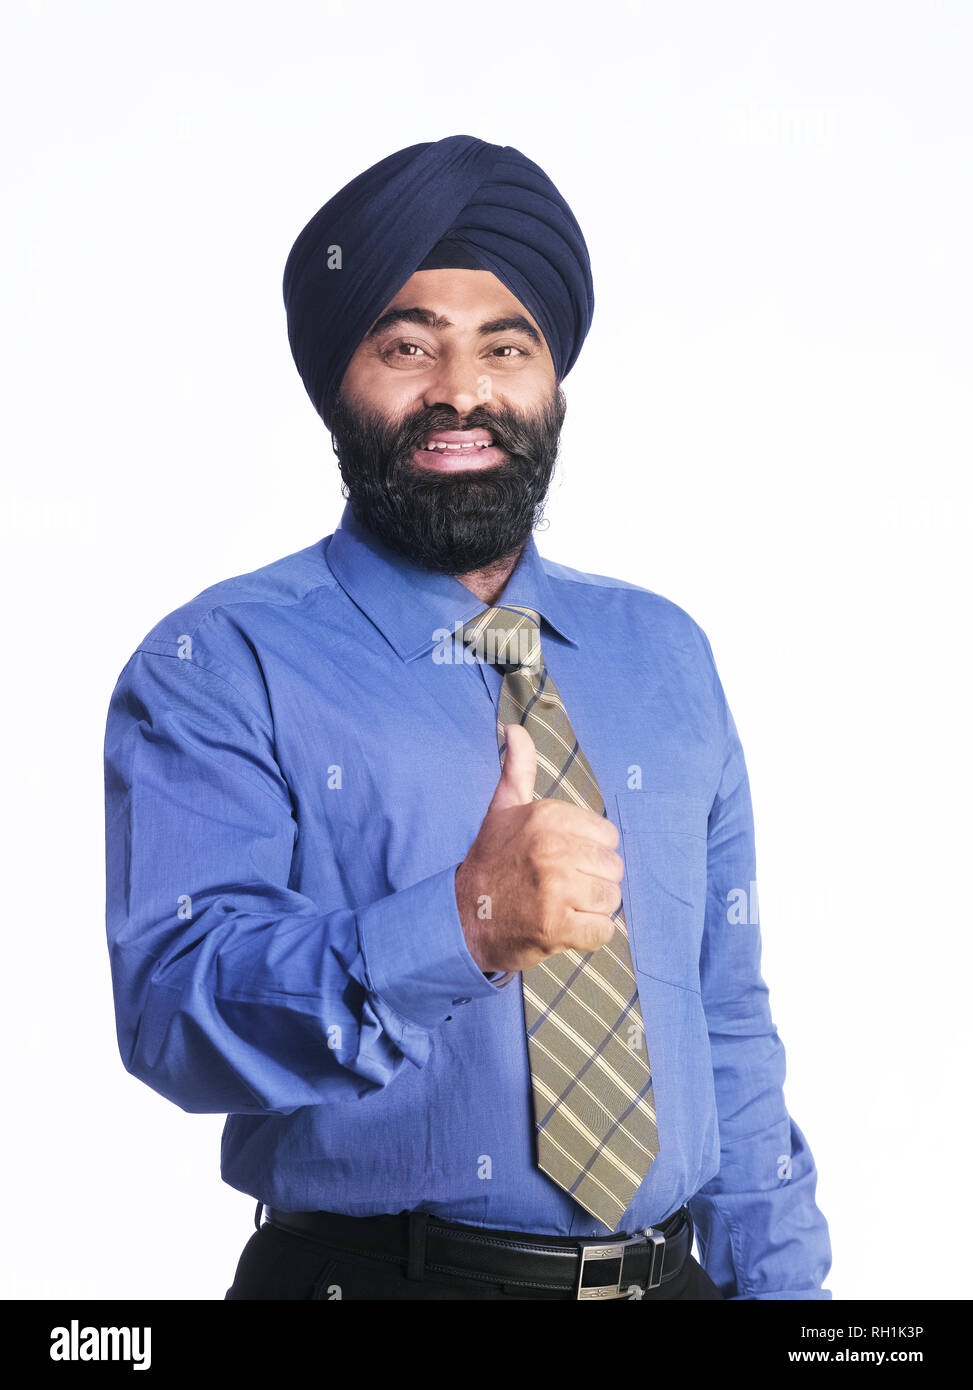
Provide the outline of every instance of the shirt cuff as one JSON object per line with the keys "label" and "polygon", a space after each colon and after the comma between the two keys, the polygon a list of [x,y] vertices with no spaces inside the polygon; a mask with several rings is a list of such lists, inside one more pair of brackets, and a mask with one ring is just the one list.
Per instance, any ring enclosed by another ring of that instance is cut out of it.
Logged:
{"label": "shirt cuff", "polygon": [[[406,1020],[430,1030],[441,1025],[454,1010],[472,1002],[476,998],[498,994],[502,986],[496,985],[482,972],[469,951],[462,928],[455,891],[457,864],[358,911],[359,938],[370,988]],[[507,977],[493,972],[498,981]]]}

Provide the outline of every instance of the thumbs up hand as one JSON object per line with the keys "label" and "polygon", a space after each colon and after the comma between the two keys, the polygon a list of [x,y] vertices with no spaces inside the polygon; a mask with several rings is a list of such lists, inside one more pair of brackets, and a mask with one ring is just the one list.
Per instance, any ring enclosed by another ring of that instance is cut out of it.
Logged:
{"label": "thumbs up hand", "polygon": [[[537,752],[527,730],[518,724],[504,728],[506,751],[502,773],[473,845],[455,873],[455,890],[463,931],[471,954],[483,972],[521,971],[554,954],[570,949],[591,953],[607,942],[615,931],[611,916],[621,904],[622,858],[617,854],[618,832],[605,816],[554,798],[533,799]],[[489,911],[481,916],[479,910],[485,903]]]}

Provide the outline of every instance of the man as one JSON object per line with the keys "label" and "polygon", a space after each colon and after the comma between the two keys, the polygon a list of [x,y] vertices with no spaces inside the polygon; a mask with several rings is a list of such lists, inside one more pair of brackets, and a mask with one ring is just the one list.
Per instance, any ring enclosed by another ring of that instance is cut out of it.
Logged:
{"label": "man", "polygon": [[827,1229],[814,1201],[816,1166],[782,1099],[784,1060],[760,974],[752,822],[744,758],[704,634],[683,611],[645,589],[542,561],[532,541],[554,466],[565,402],[560,385],[578,355],[594,309],[589,260],[579,225],[546,174],[516,150],[461,136],[402,149],[359,176],[318,212],[294,243],[283,279],[291,348],[307,391],[333,436],[348,503],[336,534],[274,564],[210,588],[155,627],[121,673],[107,733],[108,924],[121,1055],[129,1071],[189,1111],[226,1112],[222,1176],[257,1199],[257,1229],[243,1252],[227,1299],[818,1299],[831,1261]]}

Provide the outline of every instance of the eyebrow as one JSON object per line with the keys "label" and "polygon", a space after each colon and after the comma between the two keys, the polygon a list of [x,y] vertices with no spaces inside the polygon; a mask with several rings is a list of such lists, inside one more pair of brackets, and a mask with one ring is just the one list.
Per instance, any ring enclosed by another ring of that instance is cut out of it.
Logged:
{"label": "eyebrow", "polygon": [[[394,325],[405,323],[413,323],[438,331],[446,330],[455,326],[450,320],[422,307],[401,307],[393,306],[375,322],[366,335],[366,339],[375,337]],[[494,333],[516,331],[523,333],[539,347],[542,341],[536,329],[523,315],[509,315],[482,323],[477,331],[480,336],[488,336]]]}

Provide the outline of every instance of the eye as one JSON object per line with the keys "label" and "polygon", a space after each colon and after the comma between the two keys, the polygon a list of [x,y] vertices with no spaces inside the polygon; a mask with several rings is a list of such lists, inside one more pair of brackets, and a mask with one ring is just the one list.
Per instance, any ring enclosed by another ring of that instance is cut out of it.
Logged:
{"label": "eye", "polygon": [[394,365],[409,362],[419,362],[430,355],[421,345],[413,341],[405,340],[398,340],[387,345],[380,350],[381,359]]}
{"label": "eye", "polygon": [[519,345],[509,344],[503,344],[489,350],[491,355],[502,355],[502,360],[514,360],[514,354],[521,357],[528,357],[532,355],[530,351]]}

